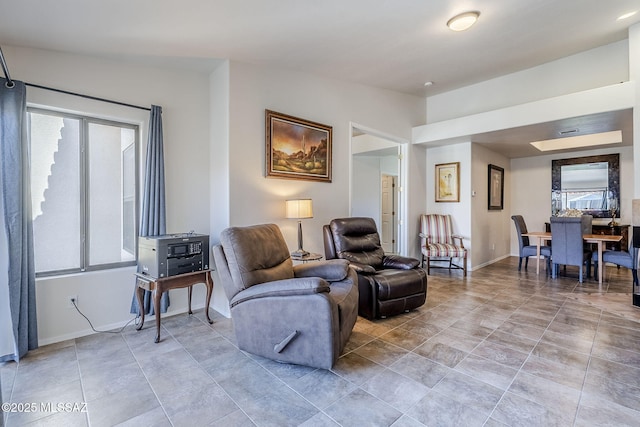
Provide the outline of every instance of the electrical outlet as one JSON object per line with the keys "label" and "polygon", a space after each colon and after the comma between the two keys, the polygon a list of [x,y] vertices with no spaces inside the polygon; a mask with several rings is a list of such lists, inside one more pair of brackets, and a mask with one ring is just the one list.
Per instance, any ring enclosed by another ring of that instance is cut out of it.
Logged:
{"label": "electrical outlet", "polygon": [[67,308],[75,308],[73,301],[75,301],[76,306],[78,303],[78,296],[76,295],[71,295],[67,297]]}
{"label": "electrical outlet", "polygon": [[495,244],[492,244],[492,250],[495,251]]}

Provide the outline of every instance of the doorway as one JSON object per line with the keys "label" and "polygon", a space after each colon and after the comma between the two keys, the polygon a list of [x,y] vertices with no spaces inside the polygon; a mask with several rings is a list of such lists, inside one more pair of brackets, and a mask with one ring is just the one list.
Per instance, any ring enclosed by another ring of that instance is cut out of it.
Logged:
{"label": "doorway", "polygon": [[403,200],[404,164],[406,158],[403,154],[407,144],[401,140],[352,123],[351,130],[350,199],[350,216],[373,218],[376,223],[383,247],[386,253],[395,253],[402,254],[406,253],[406,235],[404,218],[406,200]]}
{"label": "doorway", "polygon": [[396,213],[397,209],[397,205],[396,184],[397,176],[383,173],[381,177],[381,218],[380,222],[381,226],[380,235],[382,245],[385,253],[397,253],[396,245],[397,223]]}

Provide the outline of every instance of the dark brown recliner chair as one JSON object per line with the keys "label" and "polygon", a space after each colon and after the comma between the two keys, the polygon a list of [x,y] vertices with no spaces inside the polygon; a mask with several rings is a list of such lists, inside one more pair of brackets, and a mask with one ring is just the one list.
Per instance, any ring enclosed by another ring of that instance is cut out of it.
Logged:
{"label": "dark brown recliner chair", "polygon": [[359,302],[358,314],[368,319],[381,318],[406,312],[421,306],[425,303],[427,292],[427,273],[419,266],[420,260],[396,255],[385,255],[374,220],[370,218],[354,217],[333,220],[323,228],[325,255],[326,260],[338,258],[348,260],[351,266],[358,274]]}

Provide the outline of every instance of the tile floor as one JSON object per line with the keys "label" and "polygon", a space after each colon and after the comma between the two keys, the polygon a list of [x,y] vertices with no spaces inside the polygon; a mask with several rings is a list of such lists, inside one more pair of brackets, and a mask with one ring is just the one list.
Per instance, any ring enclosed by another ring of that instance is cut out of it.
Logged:
{"label": "tile floor", "polygon": [[9,363],[1,367],[3,399],[17,403],[78,403],[82,412],[6,413],[6,426],[39,425],[90,426],[295,426],[567,426],[640,425],[640,310],[631,306],[631,276],[628,270],[609,267],[602,288],[592,279],[579,286],[576,269],[557,279],[535,274],[535,268],[517,273],[517,258],[509,258],[462,277],[460,273],[434,269],[429,277],[427,304],[414,312],[374,322],[359,319],[345,352],[331,371],[276,363],[241,352],[235,347],[232,322],[218,315],[210,327],[201,312],[193,316],[179,315],[163,319],[162,342],[155,345],[153,322],[137,333],[132,325],[119,334],[98,334],[43,347],[31,353],[18,364]]}

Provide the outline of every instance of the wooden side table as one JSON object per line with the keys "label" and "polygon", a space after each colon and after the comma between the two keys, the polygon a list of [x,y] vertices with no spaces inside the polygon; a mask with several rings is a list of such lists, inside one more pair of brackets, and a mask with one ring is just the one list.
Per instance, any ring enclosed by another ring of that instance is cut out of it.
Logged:
{"label": "wooden side table", "polygon": [[155,278],[151,276],[140,273],[135,274],[137,287],[136,292],[141,318],[140,324],[136,329],[141,330],[143,326],[145,315],[143,307],[144,290],[153,292],[153,297],[156,325],[157,332],[156,334],[155,343],[160,342],[160,328],[161,322],[160,305],[162,294],[167,290],[188,287],[188,314],[193,314],[191,309],[192,291],[193,284],[203,283],[207,288],[205,311],[207,320],[211,325],[213,322],[209,316],[209,306],[213,288],[213,282],[211,277],[210,270],[206,270],[161,278]]}
{"label": "wooden side table", "polygon": [[294,261],[299,261],[303,263],[305,263],[311,261],[317,261],[322,259],[324,257],[320,254],[316,253],[310,253],[301,257],[296,257],[292,256],[291,259]]}
{"label": "wooden side table", "polygon": [[629,240],[628,238],[630,225],[626,224],[624,225],[617,225],[613,226],[605,225],[592,225],[592,233],[595,234],[609,235],[618,236],[622,236],[622,239],[618,242],[606,242],[606,249],[611,250],[624,251],[628,251],[629,247]]}

